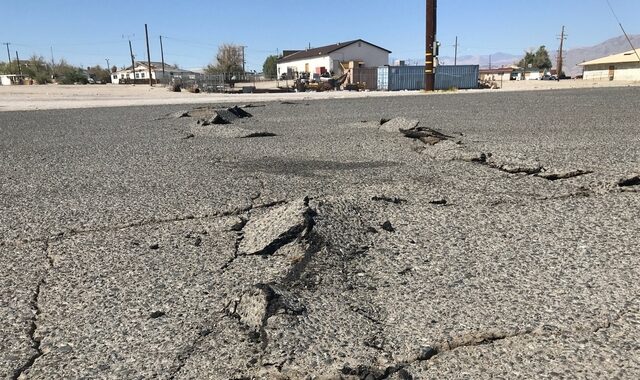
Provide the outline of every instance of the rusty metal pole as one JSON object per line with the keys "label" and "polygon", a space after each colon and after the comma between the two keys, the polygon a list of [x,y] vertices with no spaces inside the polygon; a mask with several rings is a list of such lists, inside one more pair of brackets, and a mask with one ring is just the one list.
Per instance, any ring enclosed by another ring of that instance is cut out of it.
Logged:
{"label": "rusty metal pole", "polygon": [[149,42],[147,24],[145,24],[146,48],[147,46],[147,58],[149,77],[149,86],[153,86],[152,70],[151,66],[150,53]]}
{"label": "rusty metal pole", "polygon": [[425,92],[433,92],[435,88],[435,61],[436,39],[437,5],[437,0],[426,0],[426,43],[425,66],[424,80],[425,84]]}

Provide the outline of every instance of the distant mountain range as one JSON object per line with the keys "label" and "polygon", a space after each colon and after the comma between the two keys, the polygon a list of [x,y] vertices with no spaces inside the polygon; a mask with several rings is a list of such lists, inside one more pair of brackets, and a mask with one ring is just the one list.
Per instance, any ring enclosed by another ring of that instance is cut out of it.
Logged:
{"label": "distant mountain range", "polygon": [[[524,51],[522,55],[516,55],[498,52],[490,55],[466,55],[457,57],[457,65],[479,65],[483,68],[491,66],[495,68],[514,64],[521,60],[524,55]],[[439,59],[441,64],[448,65],[453,65],[455,60],[454,57],[446,56],[440,56]]]}
{"label": "distant mountain range", "polygon": [[[632,50],[626,38],[622,35],[605,41],[597,45],[567,50],[564,55],[564,70],[567,75],[574,76],[582,73],[582,67],[576,65],[578,64],[587,61],[606,56],[621,53],[627,51]],[[629,35],[630,38],[633,44],[636,49],[640,48],[640,35]],[[555,66],[555,54],[553,58]]]}
{"label": "distant mountain range", "polygon": [[[576,48],[566,50],[564,54],[564,70],[567,75],[574,76],[578,75],[582,73],[582,68],[577,64],[587,61],[606,56],[621,53],[632,49],[624,35],[622,35],[593,46]],[[516,63],[521,60],[524,55],[524,48],[523,53],[519,55],[508,54],[499,52],[489,55],[472,55],[458,56],[457,61],[457,65],[475,65],[479,64],[481,68],[508,66]],[[448,56],[439,57],[441,64],[450,65],[454,65],[454,57]],[[630,39],[636,49],[640,48],[640,35],[629,35]],[[557,53],[555,50],[548,49],[555,68]]]}

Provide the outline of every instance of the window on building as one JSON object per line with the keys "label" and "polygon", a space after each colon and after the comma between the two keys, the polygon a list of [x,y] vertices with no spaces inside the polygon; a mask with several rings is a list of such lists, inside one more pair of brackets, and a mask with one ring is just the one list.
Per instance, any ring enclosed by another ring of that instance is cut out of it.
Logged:
{"label": "window on building", "polygon": [[113,79],[118,79],[117,75],[113,75]]}
{"label": "window on building", "polygon": [[145,78],[145,73],[143,73],[145,72],[141,73],[141,78]]}
{"label": "window on building", "polygon": [[135,73],[135,77],[137,80],[140,76],[140,73]]}

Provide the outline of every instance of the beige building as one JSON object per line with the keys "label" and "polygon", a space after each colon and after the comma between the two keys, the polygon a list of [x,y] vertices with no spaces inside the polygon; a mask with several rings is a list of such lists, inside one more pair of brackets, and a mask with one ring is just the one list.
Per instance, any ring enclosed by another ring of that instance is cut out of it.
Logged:
{"label": "beige building", "polygon": [[612,80],[635,81],[640,81],[640,49],[636,49],[636,51],[632,50],[626,52],[605,57],[582,63],[578,65],[583,67],[583,79],[588,80]]}

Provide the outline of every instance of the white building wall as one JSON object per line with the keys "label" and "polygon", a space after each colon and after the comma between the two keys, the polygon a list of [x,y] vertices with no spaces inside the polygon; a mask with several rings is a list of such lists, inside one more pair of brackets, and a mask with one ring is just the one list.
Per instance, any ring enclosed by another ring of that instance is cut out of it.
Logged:
{"label": "white building wall", "polygon": [[630,81],[640,81],[640,63],[620,63],[616,64],[589,65],[584,67],[583,80],[610,80],[610,66],[614,66],[614,76],[613,80]]}
{"label": "white building wall", "polygon": [[316,73],[316,68],[324,67],[325,69],[329,71],[333,70],[331,60],[329,56],[323,56],[316,58],[310,58],[302,60],[283,63],[277,64],[278,76],[282,75],[283,73],[287,73],[290,68],[294,73],[297,72],[301,73],[303,72],[307,72],[305,64],[308,64],[308,72],[312,74]]}
{"label": "white building wall", "polygon": [[357,42],[333,52],[328,56],[324,56],[316,58],[309,58],[300,60],[277,64],[278,76],[287,73],[288,67],[294,72],[307,72],[305,64],[309,64],[308,72],[312,74],[316,73],[316,68],[323,67],[337,75],[343,74],[340,62],[357,61],[364,62],[364,67],[375,67],[389,65],[389,53],[386,51],[365,42]]}
{"label": "white building wall", "polygon": [[345,61],[360,61],[365,63],[365,67],[377,67],[387,65],[389,64],[389,53],[386,51],[364,42],[357,42],[353,44],[348,45],[343,48],[331,53],[332,60]]}

